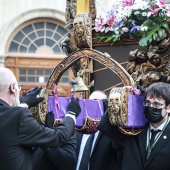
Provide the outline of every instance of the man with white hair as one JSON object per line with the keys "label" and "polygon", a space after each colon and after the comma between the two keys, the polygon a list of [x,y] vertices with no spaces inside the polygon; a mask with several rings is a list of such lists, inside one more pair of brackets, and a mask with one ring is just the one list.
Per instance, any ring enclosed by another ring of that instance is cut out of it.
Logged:
{"label": "man with white hair", "polygon": [[104,92],[97,90],[93,92],[89,97],[90,100],[98,100],[107,99],[107,96]]}
{"label": "man with white hair", "polygon": [[[65,117],[61,123],[55,128],[51,129],[39,124],[33,117],[29,109],[24,107],[20,107],[20,101],[19,97],[21,86],[17,81],[15,76],[12,71],[6,68],[0,68],[0,170],[32,170],[32,146],[53,147],[59,147],[66,144],[75,131],[75,119],[81,111],[79,104],[78,98],[72,98],[71,102],[67,105],[67,112]],[[44,99],[42,98],[37,98],[37,94],[40,92],[41,88],[36,87],[28,93],[26,95],[23,100],[29,107],[35,106]]]}
{"label": "man with white hair", "polygon": [[[119,170],[121,169],[122,155],[122,146],[117,143],[109,137],[108,137],[104,135],[99,131],[98,131],[94,134],[90,134],[92,135],[87,134],[83,134],[83,135],[77,132],[77,163],[76,170]],[[104,92],[97,90],[92,93],[89,97],[89,99],[94,100],[102,100],[104,105],[104,111],[106,111],[107,107],[107,96]],[[92,145],[90,151],[90,156],[87,161],[84,160],[87,159],[84,155],[84,151],[88,148],[86,147],[89,142],[90,138],[94,138],[92,140]]]}

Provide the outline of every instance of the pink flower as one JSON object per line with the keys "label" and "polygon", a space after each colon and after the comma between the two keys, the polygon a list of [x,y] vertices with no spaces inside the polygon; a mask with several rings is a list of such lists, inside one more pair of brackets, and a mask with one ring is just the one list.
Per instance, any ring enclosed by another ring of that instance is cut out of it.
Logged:
{"label": "pink flower", "polygon": [[133,0],[122,0],[122,6],[123,8],[127,6],[132,6],[134,2]]}
{"label": "pink flower", "polygon": [[126,27],[124,27],[121,29],[125,32],[128,32],[130,30]]}
{"label": "pink flower", "polygon": [[127,20],[127,18],[125,16],[121,19],[126,22]]}
{"label": "pink flower", "polygon": [[158,0],[158,5],[163,8],[166,8],[166,4],[165,4],[164,0]]}
{"label": "pink flower", "polygon": [[148,6],[148,8],[151,12],[153,15],[157,15],[160,9],[157,5],[152,5],[154,6]]}
{"label": "pink flower", "polygon": [[115,16],[113,14],[109,16],[107,22],[106,20],[106,24],[109,26],[105,29],[106,34],[108,31],[112,31],[113,29],[113,28],[115,21]]}
{"label": "pink flower", "polygon": [[102,33],[105,29],[105,26],[104,25],[106,24],[105,19],[101,16],[103,15],[99,15],[99,16],[100,17],[96,18],[95,23],[95,27],[94,28],[96,32],[101,31]]}
{"label": "pink flower", "polygon": [[167,16],[170,17],[170,7],[167,7],[168,12],[167,10]]}

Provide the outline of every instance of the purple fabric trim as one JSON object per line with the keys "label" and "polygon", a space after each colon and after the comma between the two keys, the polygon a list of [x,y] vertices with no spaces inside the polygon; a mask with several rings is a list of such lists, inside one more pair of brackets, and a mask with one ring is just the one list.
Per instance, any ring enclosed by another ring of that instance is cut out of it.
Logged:
{"label": "purple fabric trim", "polygon": [[144,127],[147,121],[145,117],[144,112],[145,107],[143,106],[143,102],[145,99],[145,97],[144,96],[132,95],[129,94],[128,97],[128,120],[127,127],[137,128],[140,127]]}
{"label": "purple fabric trim", "polygon": [[[92,118],[99,119],[100,119],[103,114],[103,110],[104,110],[103,106],[103,102],[101,101],[95,100],[83,99],[79,99],[80,106],[81,108],[81,112],[77,118],[76,121],[76,127],[80,128],[84,125],[87,115]],[[67,106],[70,100],[70,97],[58,97],[57,94],[53,96],[48,96],[48,111],[52,111],[54,114],[55,119],[63,119],[65,115]]]}

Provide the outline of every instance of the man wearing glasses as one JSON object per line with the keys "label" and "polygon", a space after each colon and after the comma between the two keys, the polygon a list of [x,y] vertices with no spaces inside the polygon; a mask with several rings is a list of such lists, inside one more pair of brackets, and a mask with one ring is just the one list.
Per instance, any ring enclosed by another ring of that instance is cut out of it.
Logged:
{"label": "man wearing glasses", "polygon": [[[70,102],[67,107],[67,112],[64,119],[58,126],[51,129],[39,124],[33,117],[29,109],[24,107],[20,107],[20,96],[21,85],[17,81],[12,71],[6,68],[0,68],[0,170],[32,170],[32,147],[36,146],[47,147],[59,147],[65,145],[68,141],[75,131],[75,119],[81,111],[79,104],[78,98],[72,98]],[[37,94],[40,92],[41,88],[36,87],[27,93],[22,100],[22,101],[28,105],[28,107],[32,107],[36,105],[44,99],[42,98],[37,98]],[[53,114],[46,116],[46,121],[48,117],[53,116]]]}
{"label": "man wearing glasses", "polygon": [[145,108],[144,113],[148,121],[141,133],[137,135],[131,136],[124,135],[119,131],[117,127],[110,124],[108,114],[104,114],[98,128],[105,134],[115,139],[115,140],[124,141],[124,150],[122,166],[122,170],[170,170],[170,163],[169,159],[170,151],[170,125],[169,121],[170,121],[169,115],[170,111],[170,84],[161,82],[150,85],[146,90],[146,100],[144,104]]}

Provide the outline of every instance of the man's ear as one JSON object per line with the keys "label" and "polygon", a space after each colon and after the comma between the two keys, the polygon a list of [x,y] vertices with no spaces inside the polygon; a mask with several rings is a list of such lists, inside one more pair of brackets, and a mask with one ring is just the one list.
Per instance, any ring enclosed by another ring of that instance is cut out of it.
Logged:
{"label": "man's ear", "polygon": [[167,112],[170,113],[170,104],[168,106],[167,104],[166,110],[167,108]]}
{"label": "man's ear", "polygon": [[13,93],[11,94],[15,93],[15,84],[11,83],[13,84],[10,84],[9,91],[10,89],[10,93]]}

